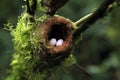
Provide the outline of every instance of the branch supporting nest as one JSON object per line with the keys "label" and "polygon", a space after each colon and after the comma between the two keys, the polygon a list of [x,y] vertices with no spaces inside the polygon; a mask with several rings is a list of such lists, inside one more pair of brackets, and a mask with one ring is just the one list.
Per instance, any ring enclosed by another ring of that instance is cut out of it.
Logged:
{"label": "branch supporting nest", "polygon": [[[63,17],[59,16],[51,16],[47,18],[47,19],[42,22],[39,22],[36,28],[35,33],[35,34],[38,39],[40,46],[41,44],[42,52],[38,54],[40,54],[40,58],[44,61],[50,64],[56,65],[54,64],[60,64],[60,62],[64,60],[69,56],[71,51],[72,51],[73,47],[73,45],[75,42],[75,40],[79,38],[80,34],[86,30],[86,29],[90,27],[89,26],[99,19],[105,16],[106,16],[107,13],[110,12],[113,7],[113,5],[111,8],[111,5],[115,2],[117,2],[114,0],[106,0],[95,12],[91,13],[77,21],[78,22],[73,23],[73,22]],[[42,5],[45,6],[49,7],[50,9],[54,9],[53,6],[51,5],[53,1],[54,4],[54,0],[49,0],[51,1],[46,2],[46,0],[42,1]],[[58,39],[62,40],[62,45],[57,47],[56,42],[60,40]],[[56,6],[58,6],[56,5],[60,2],[58,0],[58,3],[55,0]],[[74,29],[75,26],[79,26],[78,28]],[[62,3],[63,2],[59,3],[62,4]],[[56,11],[57,9],[57,8],[55,9]],[[51,45],[50,43],[51,40]],[[59,7],[60,9],[60,6]]]}
{"label": "branch supporting nest", "polygon": [[120,1],[114,0],[105,0],[101,6],[94,12],[89,14],[86,16],[82,18],[76,22],[75,23],[76,26],[80,26],[74,31],[74,38],[75,40],[79,38],[80,34],[85,31],[85,30],[89,28],[89,26],[96,22],[98,19],[102,18],[108,14],[108,13],[112,11],[113,8],[118,7],[118,5],[119,4],[116,4],[117,6],[113,6],[114,3],[117,3],[120,2]]}

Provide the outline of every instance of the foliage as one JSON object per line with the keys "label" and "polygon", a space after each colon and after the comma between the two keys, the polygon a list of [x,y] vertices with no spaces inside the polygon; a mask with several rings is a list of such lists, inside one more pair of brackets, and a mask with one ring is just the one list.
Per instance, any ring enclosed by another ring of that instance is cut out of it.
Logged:
{"label": "foliage", "polygon": [[[119,20],[120,14],[120,8],[118,8],[113,11],[113,12],[103,19],[102,19],[98,21],[89,29],[82,34],[83,38],[81,42],[79,42],[75,49],[74,54],[78,64],[82,66],[85,66],[88,71],[93,74],[94,77],[95,78],[90,80],[118,80],[120,79],[119,74],[120,76],[120,64],[117,63],[120,61],[120,48],[119,50],[120,44],[120,35],[119,37],[120,31],[119,32],[120,26]],[[93,11],[100,5],[103,0],[99,1],[94,0],[88,1],[89,0],[80,1],[74,0],[70,0],[63,8],[58,11],[58,14],[69,18],[74,21],[75,21],[81,17]],[[5,71],[9,68],[8,65],[10,62],[11,56],[13,52],[13,44],[11,41],[11,37],[9,32],[4,30],[0,28],[0,80],[4,80],[4,76],[6,75]],[[9,3],[9,0],[3,0],[8,2],[3,4],[1,0],[1,4],[8,5],[8,7],[4,8],[0,7],[1,11],[2,11],[0,15],[0,24],[6,24],[4,23],[8,21],[9,18],[10,22],[11,22],[15,24],[17,21],[16,22],[17,17],[22,11],[21,7],[18,8],[18,6],[20,6],[24,4],[23,1],[21,4],[21,1],[11,0],[11,2],[14,2],[14,7],[9,7],[8,3],[9,4],[13,4],[11,3]],[[81,80],[89,80],[84,78],[86,78],[86,76],[83,76],[84,72],[80,71],[74,67],[71,69],[70,69],[68,73],[62,72],[61,69],[55,72],[59,74],[55,77],[62,77],[54,80]],[[30,43],[26,43],[22,46],[25,48],[29,49],[25,46],[29,44]],[[29,60],[32,58],[30,57],[29,57],[25,59],[21,58],[21,59],[25,60]],[[13,12],[15,14],[11,15],[10,13],[6,12],[9,11]],[[24,39],[27,36],[20,36],[26,41],[28,41]],[[23,51],[26,52],[29,56],[29,51]],[[24,67],[25,66],[22,61],[21,63]],[[0,25],[0,27],[3,27],[3,25]],[[115,67],[113,66],[110,65],[115,65]],[[20,72],[17,73],[21,74]],[[29,31],[29,29],[26,30]],[[14,65],[16,65],[15,62]]]}

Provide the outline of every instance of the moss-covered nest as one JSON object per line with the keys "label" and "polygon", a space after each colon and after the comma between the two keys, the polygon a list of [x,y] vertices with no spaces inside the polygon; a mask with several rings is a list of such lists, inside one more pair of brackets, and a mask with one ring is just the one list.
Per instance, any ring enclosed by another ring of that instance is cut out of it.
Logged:
{"label": "moss-covered nest", "polygon": [[[36,18],[32,16],[27,13],[23,13],[19,19],[17,25],[15,29],[10,29],[12,37],[13,35],[14,49],[15,50],[14,52],[12,60],[11,65],[10,75],[5,79],[8,80],[43,80],[48,78],[48,75],[52,74],[56,75],[55,70],[59,68],[61,66],[69,66],[74,63],[75,63],[75,59],[74,58],[70,53],[72,47],[72,43],[73,27],[72,23],[70,20],[60,16],[51,16],[53,17],[44,16],[40,18]],[[57,39],[63,39],[64,41],[62,46],[51,46],[49,43],[50,38],[51,38],[54,37]]]}

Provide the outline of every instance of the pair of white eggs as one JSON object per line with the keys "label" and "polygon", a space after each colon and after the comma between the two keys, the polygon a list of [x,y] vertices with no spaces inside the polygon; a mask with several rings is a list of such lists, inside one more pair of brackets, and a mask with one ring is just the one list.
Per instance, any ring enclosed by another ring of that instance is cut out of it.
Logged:
{"label": "pair of white eggs", "polygon": [[56,46],[62,46],[63,42],[64,42],[63,39],[56,40],[55,38],[51,38],[49,42],[51,44],[49,45]]}

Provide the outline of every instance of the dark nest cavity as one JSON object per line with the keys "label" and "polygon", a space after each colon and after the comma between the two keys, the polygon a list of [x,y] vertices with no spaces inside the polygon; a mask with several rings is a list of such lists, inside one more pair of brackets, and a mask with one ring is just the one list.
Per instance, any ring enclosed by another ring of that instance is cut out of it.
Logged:
{"label": "dark nest cavity", "polygon": [[65,41],[69,34],[69,30],[66,26],[66,24],[62,23],[60,24],[54,24],[52,25],[50,30],[48,34],[48,40],[51,40],[49,39],[54,38],[58,40],[59,39],[63,39]]}

